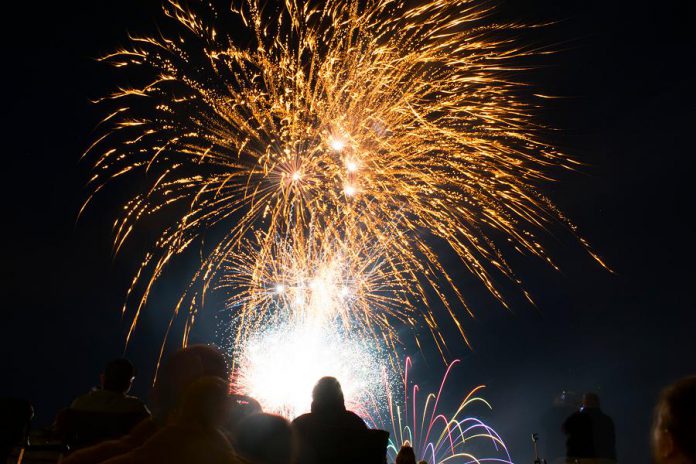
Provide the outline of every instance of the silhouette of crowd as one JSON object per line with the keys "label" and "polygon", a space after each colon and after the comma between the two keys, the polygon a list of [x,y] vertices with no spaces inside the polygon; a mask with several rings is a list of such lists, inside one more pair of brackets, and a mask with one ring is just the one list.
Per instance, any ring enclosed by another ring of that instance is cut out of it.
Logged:
{"label": "silhouette of crowd", "polygon": [[226,361],[221,353],[212,347],[197,345],[181,349],[164,361],[157,374],[148,408],[142,400],[128,394],[136,373],[132,364],[126,359],[116,359],[107,364],[101,376],[99,387],[79,396],[65,409],[58,413],[48,438],[40,444],[29,442],[28,436],[33,410],[29,402],[10,399],[2,401],[2,444],[0,462],[59,462],[63,464],[143,464],[147,463],[262,464],[386,463],[388,432],[368,428],[363,420],[346,409],[340,382],[331,376],[320,379],[313,390],[311,412],[301,416],[291,423],[279,416],[263,413],[260,404],[252,398],[231,393]]}
{"label": "silhouette of crowd", "polygon": [[[150,408],[140,399],[128,394],[136,374],[134,366],[127,359],[116,359],[106,365],[98,387],[76,398],[69,407],[59,412],[50,431],[40,442],[28,440],[33,408],[29,402],[10,398],[0,400],[0,463],[58,462],[62,464],[144,464],[148,463],[259,464],[385,464],[389,435],[386,431],[370,429],[360,417],[346,408],[340,382],[331,376],[319,379],[312,392],[311,411],[290,422],[280,416],[263,413],[260,404],[252,398],[230,392],[229,375],[224,357],[218,350],[207,346],[190,346],[175,353],[163,362],[152,390]],[[655,408],[652,436],[653,461],[657,464],[696,464],[696,377],[688,377],[677,382],[663,390]],[[600,464],[617,462],[614,423],[601,409],[598,395],[586,392],[579,409],[568,416],[559,428],[566,436],[565,464]],[[397,454],[395,464],[428,464],[418,460],[410,442],[404,442]]]}

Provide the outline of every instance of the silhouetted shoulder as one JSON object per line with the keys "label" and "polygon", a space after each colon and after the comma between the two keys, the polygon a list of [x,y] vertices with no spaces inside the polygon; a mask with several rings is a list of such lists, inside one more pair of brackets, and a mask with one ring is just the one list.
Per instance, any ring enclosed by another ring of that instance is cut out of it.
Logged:
{"label": "silhouetted shoulder", "polygon": [[312,415],[311,413],[308,413],[301,415],[294,419],[291,423],[292,426],[301,427],[306,425],[312,422]]}
{"label": "silhouetted shoulder", "polygon": [[567,417],[564,421],[562,425],[562,430],[566,433],[568,433],[575,425],[581,418],[580,414],[581,414],[578,410]]}
{"label": "silhouetted shoulder", "polygon": [[354,428],[358,428],[367,429],[367,425],[358,415],[351,411],[346,411],[345,423],[347,427]]}
{"label": "silhouetted shoulder", "polygon": [[149,416],[150,412],[143,401],[136,397],[117,392],[102,390],[93,390],[75,399],[72,403],[70,407],[75,410],[118,414],[141,414],[144,416]]}

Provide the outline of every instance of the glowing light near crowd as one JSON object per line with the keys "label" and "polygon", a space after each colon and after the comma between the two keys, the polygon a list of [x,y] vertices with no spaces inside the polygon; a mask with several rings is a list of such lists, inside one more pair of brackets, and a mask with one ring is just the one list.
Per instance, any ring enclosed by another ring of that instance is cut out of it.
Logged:
{"label": "glowing light near crowd", "polygon": [[[348,406],[361,411],[369,398],[381,390],[381,371],[391,368],[385,346],[393,349],[395,342],[390,336],[394,331],[388,326],[375,327],[376,313],[381,312],[392,315],[384,321],[393,320],[399,309],[391,306],[390,296],[394,286],[387,279],[391,276],[382,269],[380,261],[374,262],[367,253],[373,247],[366,247],[365,254],[323,236],[306,249],[278,239],[271,249],[272,259],[263,259],[256,253],[262,249],[249,242],[245,247],[246,252],[235,255],[226,264],[227,271],[220,285],[236,290],[228,303],[240,320],[233,322],[239,326],[233,345],[235,368],[234,380],[237,390],[258,399],[264,408],[291,418],[309,411],[312,387],[319,378],[329,375],[337,377],[342,383]],[[376,342],[378,332],[384,341]]]}
{"label": "glowing light near crowd", "polygon": [[[155,239],[134,279],[128,296],[135,300],[129,339],[156,282],[176,257],[197,253],[202,260],[173,313],[188,316],[183,344],[208,289],[241,277],[230,263],[250,256],[261,261],[256,271],[277,259],[273,252],[279,240],[300,251],[325,238],[346,245],[331,252],[356,259],[369,244],[371,261],[381,263],[381,278],[397,290],[355,293],[360,297],[379,296],[375,307],[402,308],[397,311],[368,311],[369,305],[328,307],[364,308],[357,317],[379,339],[394,323],[425,326],[440,349],[446,344],[437,327],[446,317],[464,334],[459,315],[471,309],[439,257],[445,248],[504,305],[505,299],[493,281],[497,273],[521,284],[505,257],[516,252],[539,257],[554,266],[538,238],[554,220],[574,227],[535,187],[553,178],[555,168],[573,168],[575,163],[542,141],[531,90],[517,82],[524,57],[542,52],[516,42],[522,24],[491,24],[491,4],[473,0],[406,2],[391,0],[287,0],[283,2],[238,1],[218,12],[206,2],[191,2],[190,9],[176,0],[164,3],[164,13],[172,20],[154,37],[131,36],[129,46],[102,59],[126,70],[140,86],[119,89],[103,100],[113,106],[103,123],[107,131],[87,151],[95,159],[91,198],[112,181],[128,177],[145,186],[124,205],[122,215],[114,224],[116,252],[147,217],[156,215]],[[257,274],[248,274],[245,295],[233,295],[231,308],[245,315],[279,309],[277,305],[257,305],[271,290],[290,297],[295,308],[308,301],[297,285],[303,274],[276,281],[262,281]],[[237,318],[239,331],[254,335],[249,326],[268,319],[261,314]],[[437,314],[431,308],[434,299],[446,309]],[[433,237],[447,246],[433,247]],[[354,295],[348,284],[344,293]]]}
{"label": "glowing light near crowd", "polygon": [[375,399],[370,395],[381,390],[381,373],[385,367],[377,350],[369,345],[369,339],[360,340],[345,335],[333,325],[315,322],[296,321],[285,324],[275,324],[256,333],[247,340],[241,352],[235,354],[238,363],[235,367],[235,386],[238,391],[250,395],[261,403],[265,411],[280,414],[291,419],[310,410],[312,389],[317,380],[325,376],[335,376],[341,383],[348,408],[361,412],[368,401]]}
{"label": "glowing light near crowd", "polygon": [[478,417],[476,405],[482,406],[484,411],[492,409],[491,405],[479,395],[484,386],[475,387],[460,402],[454,413],[449,415],[441,410],[441,401],[450,404],[452,390],[447,388],[446,384],[452,369],[460,361],[456,360],[449,364],[437,392],[424,393],[420,391],[420,387],[410,377],[411,359],[407,357],[401,386],[404,398],[398,399],[393,398],[394,384],[387,381],[387,391],[389,410],[388,420],[383,420],[381,404],[376,407],[377,412],[370,420],[375,426],[390,430],[390,442],[388,448],[388,462],[394,462],[396,455],[403,444],[407,442],[413,447],[418,460],[423,460],[433,464],[449,463],[454,464],[493,462],[512,464],[511,458],[506,446],[499,434]]}

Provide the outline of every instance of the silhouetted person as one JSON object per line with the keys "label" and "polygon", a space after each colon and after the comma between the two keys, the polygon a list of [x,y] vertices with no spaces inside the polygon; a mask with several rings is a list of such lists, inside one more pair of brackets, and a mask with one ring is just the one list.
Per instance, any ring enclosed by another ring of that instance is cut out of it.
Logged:
{"label": "silhouetted person", "polygon": [[239,462],[229,442],[222,431],[222,427],[227,417],[230,404],[228,382],[218,377],[204,377],[193,382],[185,392],[178,417],[171,423],[165,426],[139,447],[129,452],[105,461],[104,464],[145,464],[156,463],[179,464],[231,464]]}
{"label": "silhouetted person", "polygon": [[135,376],[135,370],[133,366],[127,359],[119,358],[108,363],[100,377],[100,386],[75,399],[69,408],[63,410],[57,415],[54,425],[56,436],[73,450],[126,435],[139,423],[150,416],[150,413],[142,400],[128,394]]}
{"label": "silhouetted person", "polygon": [[292,425],[301,433],[306,430],[310,430],[322,428],[361,429],[367,429],[365,422],[358,416],[351,411],[346,410],[343,393],[340,384],[336,378],[332,377],[323,377],[318,381],[313,390],[312,397],[311,412],[300,416],[293,421]]}
{"label": "silhouetted person", "polygon": [[215,348],[203,345],[194,345],[180,350],[173,354],[163,364],[159,370],[152,394],[152,417],[141,422],[126,436],[117,440],[111,440],[73,453],[64,460],[62,464],[95,464],[103,462],[110,458],[124,454],[142,445],[166,425],[175,422],[181,413],[182,401],[186,390],[197,380],[211,375],[228,381],[227,368],[224,356]]}
{"label": "silhouetted person", "polygon": [[157,375],[152,395],[153,417],[157,423],[162,424],[166,423],[171,415],[175,415],[181,406],[181,400],[187,388],[197,380],[203,377],[213,376],[228,380],[228,370],[226,361],[224,356],[217,348],[205,345],[194,345],[182,349],[172,354],[170,358],[164,362]]}
{"label": "silhouetted person", "polygon": [[239,394],[230,394],[229,399],[231,403],[229,414],[223,426],[224,431],[234,446],[237,438],[237,434],[240,424],[246,417],[257,414],[261,414],[263,412],[261,406],[258,401],[248,396]]}
{"label": "silhouetted person", "polygon": [[395,464],[416,464],[416,459],[414,450],[411,445],[407,440],[401,447],[396,457]]}
{"label": "silhouetted person", "polygon": [[664,389],[656,406],[652,431],[652,443],[654,460],[656,464],[696,464],[696,376],[691,376],[680,380]]}
{"label": "silhouetted person", "polygon": [[565,461],[566,452],[565,445],[565,437],[559,424],[562,424],[566,418],[577,410],[582,398],[576,396],[573,392],[562,391],[554,396],[551,403],[550,408],[545,411],[540,418],[540,439],[537,444],[539,448],[539,455],[546,457],[549,463],[558,464]]}
{"label": "silhouetted person", "polygon": [[135,368],[127,359],[119,358],[108,363],[100,377],[100,386],[77,398],[72,403],[70,408],[74,410],[120,414],[140,414],[144,417],[151,415],[143,401],[134,396],[128,395],[135,377]]}
{"label": "silhouetted person", "polygon": [[566,461],[570,463],[597,463],[612,462],[616,461],[615,440],[615,432],[613,420],[601,411],[599,397],[594,393],[586,393],[583,397],[582,408],[567,418],[563,425],[563,430],[567,437],[566,444]]}
{"label": "silhouetted person", "polygon": [[289,422],[280,416],[268,414],[253,414],[240,421],[235,442],[237,452],[243,459],[251,464],[289,464],[294,461],[295,446],[291,427]]}
{"label": "silhouetted person", "polygon": [[368,433],[367,427],[363,420],[353,412],[346,410],[342,390],[339,381],[332,377],[324,377],[318,381],[312,392],[312,399],[311,412],[298,417],[291,423],[299,441],[299,454],[298,463],[303,464],[334,464],[356,462],[356,458],[364,444]]}

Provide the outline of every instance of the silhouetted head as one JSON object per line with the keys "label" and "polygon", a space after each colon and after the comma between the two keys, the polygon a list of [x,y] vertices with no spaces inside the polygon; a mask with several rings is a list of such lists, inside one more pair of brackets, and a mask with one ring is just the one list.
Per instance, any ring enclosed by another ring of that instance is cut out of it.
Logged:
{"label": "silhouetted head", "polygon": [[179,421],[184,424],[195,425],[210,428],[220,428],[224,423],[227,417],[229,409],[229,386],[227,382],[219,377],[209,376],[195,380],[186,390],[182,399],[181,414]]}
{"label": "silhouetted head", "polygon": [[410,443],[411,442],[406,441],[401,447],[396,457],[396,464],[416,464],[416,460],[415,453]]}
{"label": "silhouetted head", "polygon": [[248,396],[239,394],[231,394],[229,398],[230,402],[230,410],[224,426],[224,430],[228,437],[234,441],[240,424],[246,417],[257,414],[261,414],[263,412],[260,404],[257,400]]}
{"label": "silhouetted head", "polygon": [[600,408],[600,401],[599,397],[596,393],[588,392],[583,395],[582,404],[583,408],[597,409]]}
{"label": "silhouetted head", "polygon": [[124,358],[119,358],[111,361],[107,364],[104,371],[101,376],[102,389],[122,393],[126,393],[130,390],[135,374],[135,369],[132,363],[128,360]]}
{"label": "silhouetted head", "polygon": [[279,416],[261,413],[248,416],[240,422],[235,439],[235,448],[241,457],[252,464],[288,464],[293,461],[294,451],[294,442],[292,430],[289,421]]}
{"label": "silhouetted head", "polygon": [[696,463],[696,376],[692,376],[680,380],[664,389],[656,406],[653,424],[652,440],[654,460],[658,464],[667,464]]}
{"label": "silhouetted head", "polygon": [[203,345],[194,345],[180,350],[173,354],[162,364],[157,376],[153,392],[153,414],[160,420],[165,420],[174,409],[178,407],[184,393],[191,384],[199,378],[211,376],[220,378],[226,381],[228,380],[227,367],[225,359],[221,352],[215,348]]}
{"label": "silhouetted head", "polygon": [[312,399],[313,399],[311,407],[312,412],[336,411],[345,411],[344,397],[340,384],[336,378],[332,377],[323,377],[318,381],[313,390],[312,395]]}

